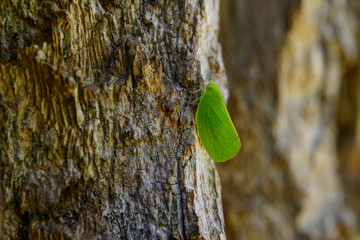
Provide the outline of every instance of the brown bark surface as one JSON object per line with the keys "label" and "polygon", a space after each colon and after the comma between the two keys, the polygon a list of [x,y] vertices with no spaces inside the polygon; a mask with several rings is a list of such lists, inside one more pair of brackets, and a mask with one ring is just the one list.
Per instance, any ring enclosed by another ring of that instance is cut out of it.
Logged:
{"label": "brown bark surface", "polygon": [[0,239],[225,239],[219,179],[213,163],[199,143],[196,133],[194,114],[197,106],[188,104],[197,97],[190,93],[202,87],[213,78],[223,87],[225,78],[219,45],[217,41],[218,15],[218,1],[212,1],[42,1],[34,0],[26,1],[5,0],[0,2],[0,159]]}

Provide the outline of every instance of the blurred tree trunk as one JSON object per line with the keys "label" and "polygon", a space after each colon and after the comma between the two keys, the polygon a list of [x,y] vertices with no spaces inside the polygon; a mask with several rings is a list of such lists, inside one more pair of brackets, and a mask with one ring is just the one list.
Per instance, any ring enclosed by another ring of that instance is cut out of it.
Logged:
{"label": "blurred tree trunk", "polygon": [[360,207],[359,181],[360,171],[360,110],[359,57],[360,3],[356,0],[343,1],[311,0],[282,0],[270,1],[226,0],[221,2],[221,30],[220,39],[223,45],[224,59],[231,87],[229,107],[241,137],[243,145],[242,152],[232,161],[227,164],[219,166],[223,187],[223,195],[226,230],[228,239],[353,239],[360,234],[356,231]]}
{"label": "blurred tree trunk", "polygon": [[5,0],[0,3],[1,24],[0,65],[0,239],[225,239],[219,179],[213,163],[198,142],[195,127],[195,105],[187,104],[197,98],[190,93],[202,87],[207,80],[215,79],[224,90],[225,76],[217,37],[218,21],[218,1],[212,1],[55,1],[15,1]]}
{"label": "blurred tree trunk", "polygon": [[251,1],[245,0],[235,1],[227,0],[221,2],[221,25],[220,40],[223,46],[224,59],[231,88],[229,103],[229,110],[242,140],[242,151],[231,161],[222,165],[218,165],[223,187],[223,199],[226,228],[228,239],[293,239],[295,235],[295,221],[294,217],[298,211],[296,202],[297,192],[287,163],[274,147],[276,143],[273,127],[275,123],[278,79],[278,67],[280,59],[281,48],[285,41],[290,19],[297,6],[296,1],[279,0],[267,2],[260,0]]}

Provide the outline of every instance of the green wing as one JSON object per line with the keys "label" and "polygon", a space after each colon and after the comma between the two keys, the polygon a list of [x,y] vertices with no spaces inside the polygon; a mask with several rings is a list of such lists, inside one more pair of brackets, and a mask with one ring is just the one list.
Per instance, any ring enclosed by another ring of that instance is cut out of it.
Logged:
{"label": "green wing", "polygon": [[212,159],[217,162],[224,162],[235,156],[238,151],[240,150],[241,146],[240,140],[238,135],[227,110],[220,91],[214,82],[211,81],[207,87],[207,90],[202,97],[199,104],[196,116],[197,129],[200,138],[205,148]]}

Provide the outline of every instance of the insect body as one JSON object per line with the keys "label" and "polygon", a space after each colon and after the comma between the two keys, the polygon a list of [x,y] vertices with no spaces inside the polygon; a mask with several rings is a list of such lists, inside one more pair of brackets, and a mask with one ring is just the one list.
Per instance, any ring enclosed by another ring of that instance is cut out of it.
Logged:
{"label": "insect body", "polygon": [[196,115],[196,122],[198,134],[206,150],[212,159],[217,162],[224,162],[234,157],[241,147],[240,139],[233,124],[220,91],[215,82],[211,81],[206,87],[205,93],[201,88],[203,93],[201,97],[194,102],[200,100]]}

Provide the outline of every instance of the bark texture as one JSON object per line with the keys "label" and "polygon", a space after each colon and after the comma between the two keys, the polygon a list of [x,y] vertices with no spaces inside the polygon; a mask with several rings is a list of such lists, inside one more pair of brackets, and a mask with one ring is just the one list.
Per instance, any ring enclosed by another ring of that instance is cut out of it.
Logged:
{"label": "bark texture", "polygon": [[359,193],[360,159],[360,101],[360,66],[359,51],[360,5],[358,0],[317,0],[237,1],[222,1],[221,20],[221,41],[224,47],[224,58],[231,86],[230,103],[230,110],[242,139],[243,148],[238,157],[225,165],[219,165],[222,180],[225,220],[228,239],[357,239],[359,235],[360,197]]}
{"label": "bark texture", "polygon": [[0,3],[0,158],[0,239],[225,239],[219,179],[213,164],[197,139],[195,124],[195,106],[188,103],[197,97],[190,93],[204,86],[205,80],[214,79],[224,88],[225,76],[217,37],[218,21],[218,1],[167,1],[163,0],[145,1],[110,1],[102,0],[76,1],[27,1],[5,0]]}

